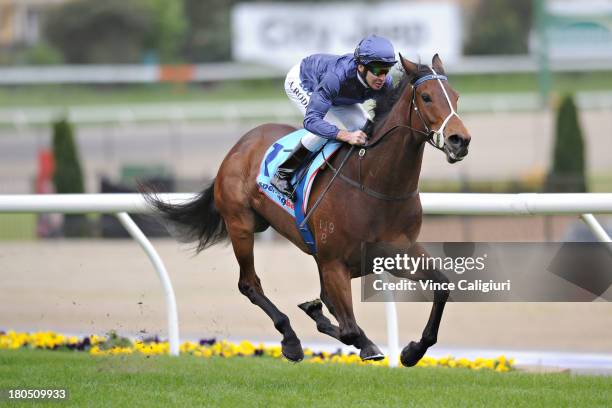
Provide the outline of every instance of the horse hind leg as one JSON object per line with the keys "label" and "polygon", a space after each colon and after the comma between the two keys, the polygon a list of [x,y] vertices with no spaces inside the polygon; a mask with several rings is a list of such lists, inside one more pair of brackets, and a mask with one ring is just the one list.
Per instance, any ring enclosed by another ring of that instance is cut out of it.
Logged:
{"label": "horse hind leg", "polygon": [[238,286],[240,292],[244,295],[254,304],[260,307],[272,320],[276,329],[284,336],[281,343],[283,355],[290,361],[299,362],[304,358],[303,350],[299,339],[290,324],[289,318],[276,307],[265,295],[254,267],[254,257],[253,253],[255,222],[254,213],[245,211],[231,216],[226,219],[227,228],[236,257],[240,267],[240,274]]}
{"label": "horse hind leg", "polygon": [[310,317],[315,321],[317,329],[320,333],[326,334],[340,341],[339,327],[335,325],[323,314],[322,307],[322,303],[320,299],[315,299],[315,300],[303,303],[297,306],[301,309]]}

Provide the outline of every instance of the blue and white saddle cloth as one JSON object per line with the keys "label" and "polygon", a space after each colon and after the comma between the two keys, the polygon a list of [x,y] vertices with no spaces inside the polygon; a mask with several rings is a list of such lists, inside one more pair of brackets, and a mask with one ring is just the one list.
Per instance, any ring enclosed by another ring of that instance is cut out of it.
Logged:
{"label": "blue and white saddle cloth", "polygon": [[300,224],[305,218],[311,188],[316,175],[323,166],[324,162],[335,154],[341,146],[342,142],[331,141],[327,142],[321,151],[317,153],[315,158],[310,160],[310,164],[296,172],[291,183],[296,186],[295,203],[279,192],[269,183],[279,165],[283,163],[303,136],[308,132],[304,129],[300,129],[285,136],[273,144],[266,152],[262,161],[257,179],[259,190],[293,217],[296,223],[297,228],[312,254],[316,253],[316,247],[314,237],[308,225],[300,229]]}

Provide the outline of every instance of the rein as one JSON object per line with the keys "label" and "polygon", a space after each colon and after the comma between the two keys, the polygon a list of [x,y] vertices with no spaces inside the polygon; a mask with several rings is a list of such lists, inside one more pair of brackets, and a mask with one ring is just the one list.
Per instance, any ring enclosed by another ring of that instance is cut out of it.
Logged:
{"label": "rein", "polygon": [[[407,194],[397,196],[393,196],[378,192],[364,185],[361,180],[361,166],[363,158],[365,157],[366,149],[370,149],[375,147],[387,136],[399,129],[406,128],[412,131],[427,135],[428,133],[406,125],[395,125],[378,138],[371,144],[362,146],[359,152],[359,166],[358,177],[359,181],[356,181],[345,175],[340,172],[344,166],[344,165],[354,150],[355,146],[352,145],[337,170],[333,167],[328,159],[324,157],[325,164],[333,171],[334,175],[328,184],[328,185],[320,197],[321,198],[328,189],[336,176],[338,176],[346,183],[360,190],[366,194],[380,200],[387,201],[402,201],[417,196],[419,192],[418,189]],[[317,206],[312,206],[311,213],[316,207]]]}

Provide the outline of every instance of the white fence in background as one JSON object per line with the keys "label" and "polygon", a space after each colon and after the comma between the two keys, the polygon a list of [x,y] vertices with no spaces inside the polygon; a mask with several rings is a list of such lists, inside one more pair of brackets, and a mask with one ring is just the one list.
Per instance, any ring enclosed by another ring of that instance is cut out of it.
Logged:
{"label": "white fence in background", "polygon": [[[515,194],[469,194],[447,193],[422,193],[420,196],[425,214],[467,215],[544,215],[571,214],[580,215],[600,242],[612,243],[610,237],[592,214],[612,213],[612,193],[568,194],[539,194],[535,193]],[[163,287],[167,311],[170,354],[179,355],[179,329],[176,302],[172,285],[162,261],[152,245],[128,215],[128,213],[149,213],[151,209],[139,194],[68,194],[66,195],[0,195],[0,213],[111,213],[116,215],[122,224],[145,251],[153,264]],[[397,364],[399,353],[398,326],[396,309],[394,302],[387,302],[386,307],[389,349],[389,361],[392,366]],[[169,202],[178,203],[193,198],[195,194],[160,194],[160,198]]]}
{"label": "white fence in background", "polygon": [[277,67],[268,67],[260,65],[229,63],[211,63],[205,64],[164,66],[152,64],[133,64],[99,65],[95,64],[83,65],[33,66],[18,66],[0,67],[0,85],[74,84],[128,84],[170,82],[214,82],[232,80],[243,80],[279,78],[287,74]]}
{"label": "white fence in background", "polygon": [[[169,66],[138,64],[100,65],[20,66],[0,66],[0,86],[48,84],[107,84],[130,83],[184,82],[214,82],[234,80],[271,79],[284,77],[287,70],[279,67],[230,62]],[[532,73],[538,72],[538,61],[536,55],[500,55],[502,56],[463,57],[455,62],[444,64],[448,74],[479,74]],[[555,72],[575,72],[608,71],[612,70],[612,59],[551,59],[549,68]]]}

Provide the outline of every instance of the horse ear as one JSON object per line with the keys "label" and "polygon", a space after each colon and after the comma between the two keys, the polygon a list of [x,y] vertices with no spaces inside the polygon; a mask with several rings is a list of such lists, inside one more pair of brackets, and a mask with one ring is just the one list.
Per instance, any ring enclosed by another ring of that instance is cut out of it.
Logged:
{"label": "horse ear", "polygon": [[418,66],[414,63],[405,58],[399,53],[400,60],[403,67],[406,73],[410,75],[416,73],[418,69]]}
{"label": "horse ear", "polygon": [[445,75],[445,70],[441,59],[437,53],[433,56],[432,61],[432,66],[436,73]]}

